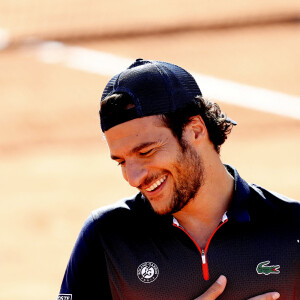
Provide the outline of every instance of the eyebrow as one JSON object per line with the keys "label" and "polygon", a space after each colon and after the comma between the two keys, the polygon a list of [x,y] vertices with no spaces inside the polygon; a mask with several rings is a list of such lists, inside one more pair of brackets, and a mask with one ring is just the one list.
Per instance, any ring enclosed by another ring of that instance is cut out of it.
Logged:
{"label": "eyebrow", "polygon": [[[131,150],[130,151],[131,155],[132,154],[136,153],[142,150],[143,149],[156,144],[159,142],[156,141],[154,142],[145,142],[138,145]],[[113,155],[111,155],[111,159],[114,160],[120,159],[120,157]]]}

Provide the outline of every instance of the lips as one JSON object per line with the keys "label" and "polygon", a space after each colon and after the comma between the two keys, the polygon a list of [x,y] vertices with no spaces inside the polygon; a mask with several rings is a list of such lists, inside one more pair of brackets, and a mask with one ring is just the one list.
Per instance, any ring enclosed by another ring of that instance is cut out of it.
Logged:
{"label": "lips", "polygon": [[149,187],[145,189],[148,192],[152,192],[154,191],[166,180],[167,176],[165,175],[153,183]]}

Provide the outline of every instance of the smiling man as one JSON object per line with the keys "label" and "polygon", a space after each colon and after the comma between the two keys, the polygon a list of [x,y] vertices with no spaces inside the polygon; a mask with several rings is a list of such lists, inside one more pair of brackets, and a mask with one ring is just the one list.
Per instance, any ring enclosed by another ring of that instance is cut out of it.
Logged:
{"label": "smiling man", "polygon": [[[119,126],[114,127],[107,133],[106,138],[112,154],[112,159],[116,160],[121,166],[125,180],[132,186],[138,188],[149,201],[153,207],[154,211],[161,215],[175,213],[181,210],[190,200],[194,198],[200,186],[203,179],[203,173],[201,159],[197,152],[191,147],[185,146],[184,151],[169,129],[164,126],[162,121],[156,116],[150,116],[140,119],[136,119]],[[142,132],[139,128],[143,128]],[[121,153],[117,155],[114,153]]]}
{"label": "smiling man", "polygon": [[85,224],[77,240],[66,271],[58,299],[130,299],[134,300],[160,299],[197,300],[226,299],[278,299],[280,294],[282,299],[300,299],[300,229],[300,206],[297,202],[244,181],[233,167],[223,164],[219,157],[220,148],[236,123],[223,114],[218,105],[204,99],[194,78],[184,69],[169,63],[139,59],[126,70],[110,79],[103,93],[100,108],[101,127],[105,135],[112,159],[120,165],[124,179],[140,192],[133,198],[123,200],[116,204],[94,211]]}

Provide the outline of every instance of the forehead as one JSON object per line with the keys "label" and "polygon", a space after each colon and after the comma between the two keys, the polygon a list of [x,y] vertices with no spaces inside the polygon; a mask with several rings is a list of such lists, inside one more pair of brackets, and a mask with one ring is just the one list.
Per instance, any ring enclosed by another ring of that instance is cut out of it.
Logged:
{"label": "forehead", "polygon": [[115,126],[105,132],[105,136],[109,147],[111,152],[112,152],[127,148],[132,148],[141,143],[150,142],[164,138],[167,138],[171,133],[170,129],[164,126],[162,121],[159,116],[149,116],[147,117],[139,118],[131,120]]}

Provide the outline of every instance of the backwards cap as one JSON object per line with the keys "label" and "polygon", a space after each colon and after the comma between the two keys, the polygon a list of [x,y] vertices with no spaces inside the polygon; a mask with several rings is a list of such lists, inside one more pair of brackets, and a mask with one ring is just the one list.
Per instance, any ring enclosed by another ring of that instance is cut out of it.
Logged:
{"label": "backwards cap", "polygon": [[176,65],[159,61],[138,59],[124,71],[116,75],[109,81],[104,90],[101,100],[102,101],[113,94],[118,93],[127,93],[134,101],[135,107],[130,109],[121,116],[113,118],[110,116],[102,116],[100,111],[101,119],[101,127],[103,132],[108,130],[114,126],[133,119],[148,116],[170,113],[186,106],[194,101],[195,96],[202,96],[201,92],[195,80],[192,75],[182,68]]}

